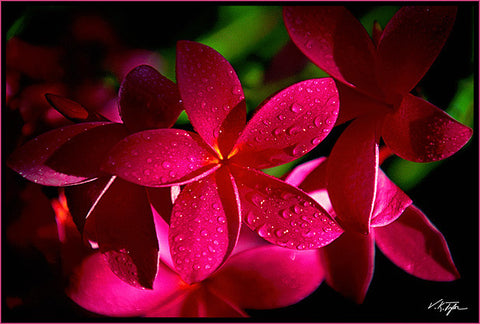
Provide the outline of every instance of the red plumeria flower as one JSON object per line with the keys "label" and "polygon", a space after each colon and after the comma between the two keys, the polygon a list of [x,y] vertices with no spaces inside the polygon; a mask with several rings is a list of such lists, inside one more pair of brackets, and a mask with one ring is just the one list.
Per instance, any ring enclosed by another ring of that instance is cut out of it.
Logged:
{"label": "red plumeria flower", "polygon": [[298,189],[257,170],[282,164],[298,158],[310,151],[326,137],[335,123],[338,109],[338,95],[332,79],[308,80],[286,88],[264,102],[250,121],[246,125],[246,110],[243,92],[239,81],[231,66],[219,53],[208,47],[194,42],[182,41],[177,44],[177,82],[187,115],[198,134],[184,130],[166,129],[150,130],[131,135],[118,144],[110,153],[109,161],[105,165],[106,170],[137,184],[153,187],[186,185],[176,200],[170,220],[170,248],[177,270],[186,282],[195,282],[203,280],[225,262],[236,244],[242,218],[244,223],[268,241],[278,245],[301,249],[322,247],[341,235],[341,230],[319,204]]}
{"label": "red plumeria flower", "polygon": [[[386,256],[395,264],[406,272],[422,279],[436,281],[451,281],[459,278],[458,272],[453,262],[446,242],[443,236],[420,210],[413,205],[409,197],[399,188],[380,170],[378,174],[375,198],[369,234],[365,235],[352,231],[347,230],[336,241],[322,249],[322,261],[325,269],[326,281],[335,290],[359,303],[363,302],[373,275],[374,267],[374,247],[375,243]],[[327,158],[319,158],[300,165],[287,176],[285,181],[306,191],[332,215],[335,215],[327,193]]]}
{"label": "red plumeria flower", "polygon": [[112,269],[119,277],[133,285],[151,288],[156,273],[158,258],[158,246],[151,204],[157,207],[167,219],[169,214],[164,211],[171,201],[169,189],[147,189],[125,181],[100,170],[100,166],[106,158],[109,150],[127,135],[140,130],[172,126],[183,108],[176,85],[149,66],[139,66],[130,72],[122,83],[119,94],[120,108],[123,124],[109,122],[99,115],[66,98],[50,94],[46,97],[54,107],[73,121],[87,121],[53,130],[39,136],[19,148],[9,157],[7,164],[15,171],[30,181],[47,186],[67,187],[66,192],[72,213],[86,240],[95,242],[107,258]]}
{"label": "red plumeria flower", "polygon": [[368,233],[373,212],[378,172],[378,145],[381,137],[394,153],[405,159],[417,162],[429,162],[444,159],[458,151],[471,137],[473,130],[459,123],[435,106],[409,93],[424,75],[441,50],[453,25],[457,8],[440,6],[428,7],[404,7],[393,17],[383,32],[377,27],[372,40],[360,23],[343,7],[287,7],[284,11],[285,24],[292,39],[303,53],[321,68],[337,80],[342,108],[337,124],[354,119],[336,143],[329,158],[328,193],[341,224],[363,233]]}

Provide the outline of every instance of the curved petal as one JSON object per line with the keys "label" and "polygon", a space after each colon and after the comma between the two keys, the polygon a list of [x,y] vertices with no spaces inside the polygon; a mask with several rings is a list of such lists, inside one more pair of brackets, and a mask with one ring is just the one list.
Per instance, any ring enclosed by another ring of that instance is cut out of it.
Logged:
{"label": "curved petal", "polygon": [[88,122],[97,121],[108,121],[108,120],[94,111],[90,111],[84,107],[80,104],[74,101],[58,95],[48,93],[44,96],[50,104],[52,106],[59,112],[68,119],[76,123],[90,121]]}
{"label": "curved petal", "polygon": [[333,207],[342,226],[349,227],[354,230],[361,233],[369,233],[370,219],[373,210],[375,198],[378,168],[378,145],[376,139],[375,121],[368,117],[363,117],[353,121],[342,134],[335,145],[328,160],[327,171],[327,183],[328,193]]}
{"label": "curved petal", "polygon": [[353,300],[357,303],[362,304],[373,276],[374,268],[374,257],[375,253],[373,232],[367,235],[360,234],[352,231],[346,231],[342,236],[331,244],[322,249],[323,264],[325,268],[326,280],[329,286],[344,296]]}
{"label": "curved petal", "polygon": [[466,144],[473,134],[473,130],[468,127],[461,124],[444,112],[435,106],[419,98],[412,95],[406,95],[398,108],[395,112],[386,116],[382,132],[382,136],[386,143],[394,153],[405,159],[416,162],[430,162],[445,159],[455,153]]}
{"label": "curved petal", "polygon": [[451,281],[459,278],[460,276],[454,264],[446,242],[443,236],[417,207],[410,205],[405,211],[396,221],[387,226],[383,227],[375,228],[375,235],[377,245],[384,254],[394,263],[408,273],[425,280],[442,281]]}
{"label": "curved petal", "polygon": [[339,106],[338,93],[333,79],[325,78],[308,80],[297,83],[281,91],[265,102],[248,123],[237,142],[233,152],[238,152],[232,159],[235,163],[256,168],[268,168],[289,162],[304,155],[315,147],[329,134],[335,123],[338,113]]}
{"label": "curved petal", "polygon": [[[11,154],[7,161],[7,165],[26,179],[36,183],[48,186],[63,186],[81,183],[90,180],[86,177],[78,175],[72,175],[59,172],[46,165],[46,161],[61,147],[75,136],[91,129],[108,124],[101,122],[95,122],[91,123],[85,123],[68,126],[53,130],[41,135],[26,143]],[[89,147],[83,149],[89,149]]]}
{"label": "curved petal", "polygon": [[103,166],[105,170],[117,175],[128,181],[145,186],[169,186],[193,181],[213,171],[214,163],[218,161],[213,155],[211,151],[197,134],[175,129],[158,129],[140,132],[129,136],[115,146],[109,153],[108,159]]}
{"label": "curved petal", "polygon": [[388,95],[403,95],[408,93],[420,80],[428,70],[440,52],[453,26],[456,13],[456,7],[440,6],[407,6],[399,10],[386,26],[378,45],[377,72],[379,83]]}
{"label": "curved petal", "polygon": [[121,84],[119,92],[119,100],[122,120],[124,121],[126,127],[132,132],[136,132],[149,129],[164,128],[169,128],[174,124],[183,108],[179,93],[176,84],[169,80],[152,67],[147,65],[140,65],[129,72]]}
{"label": "curved petal", "polygon": [[228,155],[246,122],[246,109],[243,91],[239,80],[229,62],[213,49],[199,43],[188,41],[179,41],[177,45],[177,58],[176,73],[179,90],[188,116],[195,129],[206,142],[214,149],[218,151],[224,156]]}
{"label": "curved petal", "polygon": [[244,223],[266,240],[282,247],[302,250],[322,247],[333,241],[342,233],[341,229],[325,210],[312,198],[298,189],[282,181],[255,170],[237,167],[231,167],[239,190]]}
{"label": "curved petal", "polygon": [[207,284],[210,288],[242,308],[253,309],[268,309],[288,306],[298,302],[308,296],[319,286],[323,279],[324,273],[321,263],[319,251],[315,250],[303,251],[296,251],[275,246],[265,246],[245,251],[233,256],[218,273],[214,275]]}
{"label": "curved petal", "polygon": [[175,202],[170,223],[169,242],[171,254],[176,268],[182,278],[189,283],[197,282],[206,278],[226,261],[235,246],[239,236],[240,228],[240,210],[235,186],[228,172],[224,167],[203,179],[185,186]]}
{"label": "curved petal", "polygon": [[295,7],[285,7],[284,12],[284,18],[287,31],[294,42],[305,55],[323,70],[336,79],[348,85],[353,85],[374,94],[378,93],[374,72],[375,47],[368,34],[358,20],[347,10],[343,7],[337,6],[317,6],[313,7],[305,6],[297,6]]}
{"label": "curved petal", "polygon": [[322,189],[326,188],[326,164],[327,159],[325,157],[321,157],[316,159],[309,161],[299,165],[292,170],[285,179],[285,182],[293,186],[298,187],[307,193],[314,190]]}

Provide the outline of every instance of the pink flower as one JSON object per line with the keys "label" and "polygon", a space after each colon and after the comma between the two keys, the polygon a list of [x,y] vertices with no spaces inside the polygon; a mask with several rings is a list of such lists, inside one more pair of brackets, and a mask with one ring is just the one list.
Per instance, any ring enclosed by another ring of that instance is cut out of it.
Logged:
{"label": "pink flower", "polygon": [[240,230],[241,221],[268,241],[281,246],[300,249],[322,247],[341,235],[341,230],[320,205],[300,190],[257,170],[282,164],[297,159],[315,147],[329,132],[335,123],[338,107],[337,91],[332,79],[308,80],[294,85],[281,91],[265,101],[247,124],[244,95],[239,81],[231,66],[219,53],[208,47],[194,42],[182,41],[177,44],[177,82],[187,115],[198,134],[184,130],[166,129],[149,130],[131,135],[118,144],[110,153],[105,169],[131,182],[150,187],[185,185],[175,202],[170,220],[169,243],[176,269],[185,282],[197,282],[206,278],[225,262],[236,244]]}
{"label": "pink flower", "polygon": [[458,151],[471,137],[472,130],[456,121],[435,106],[409,93],[426,72],[441,50],[453,25],[457,8],[440,6],[428,7],[404,7],[393,17],[383,32],[376,26],[373,41],[358,21],[343,7],[287,7],[284,11],[285,24],[292,39],[304,54],[320,67],[336,79],[342,108],[337,124],[354,119],[336,143],[329,158],[328,177],[328,192],[341,226],[353,228],[362,233],[368,233],[372,219],[378,173],[378,147],[381,137],[389,148],[400,157],[417,162],[429,162],[444,159]]}
{"label": "pink flower", "polygon": [[[322,257],[322,263],[325,269],[326,281],[330,286],[343,295],[352,299],[358,303],[362,303],[373,275],[374,267],[374,247],[375,243],[386,256],[395,264],[408,273],[425,280],[442,281],[451,281],[459,278],[458,272],[453,262],[446,242],[443,236],[420,210],[413,205],[409,197],[380,171],[377,180],[376,192],[369,232],[366,236],[353,231],[347,230],[333,243],[321,249]],[[287,176],[285,181],[306,191],[332,215],[335,215],[327,193],[327,158],[319,158],[300,165]]]}
{"label": "pink flower", "polygon": [[171,127],[182,109],[176,85],[148,66],[139,66],[130,72],[122,83],[119,96],[120,110],[124,123],[120,124],[110,122],[95,112],[89,111],[77,103],[62,97],[50,94],[46,96],[54,107],[71,120],[83,122],[53,130],[41,135],[20,147],[8,158],[7,165],[25,178],[36,183],[48,186],[69,187],[65,190],[73,216],[87,241],[94,242],[106,256],[112,269],[119,277],[133,285],[151,288],[157,268],[158,250],[152,206],[160,206],[158,212],[165,216],[169,203],[171,207],[170,189],[147,189],[127,182],[100,170],[100,166],[106,158],[109,150],[127,135],[135,131],[159,127]]}

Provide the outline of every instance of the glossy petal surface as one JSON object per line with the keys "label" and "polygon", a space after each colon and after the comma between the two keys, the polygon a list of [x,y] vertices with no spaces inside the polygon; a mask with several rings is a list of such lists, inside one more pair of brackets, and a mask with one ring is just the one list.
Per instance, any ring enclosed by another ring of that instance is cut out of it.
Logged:
{"label": "glossy petal surface", "polygon": [[416,162],[430,162],[444,159],[455,153],[466,144],[472,135],[473,131],[468,127],[461,124],[440,109],[429,103],[419,98],[412,95],[408,95],[404,97],[399,108],[393,113],[386,116],[382,132],[382,136],[386,143],[394,153],[405,159]]}
{"label": "glossy petal surface", "polygon": [[343,232],[330,216],[317,202],[300,190],[282,181],[255,170],[242,168],[232,168],[233,173],[240,195],[244,223],[266,240],[282,247],[301,250],[323,247],[337,238]]}
{"label": "glossy petal surface", "polygon": [[344,296],[353,300],[357,303],[362,303],[364,299],[373,276],[374,266],[374,234],[363,235],[352,231],[346,231],[342,236],[322,250],[327,284]]}
{"label": "glossy petal surface", "polygon": [[188,116],[195,129],[204,140],[214,149],[219,149],[222,155],[228,155],[234,143],[246,123],[246,109],[243,91],[239,80],[229,62],[213,49],[199,43],[187,41],[179,41],[177,45],[177,60],[176,71],[178,87]]}
{"label": "glossy petal surface", "polygon": [[378,145],[376,141],[376,132],[371,119],[367,117],[354,120],[341,135],[334,147],[328,160],[327,173],[328,193],[333,206],[342,225],[350,228],[361,233],[369,233],[370,219],[374,205],[378,167]]}
{"label": "glossy petal surface", "polygon": [[449,34],[454,22],[456,13],[456,7],[438,6],[407,6],[400,9],[390,21],[385,28],[378,46],[377,72],[379,83],[388,95],[398,94],[403,95],[407,94],[420,80],[428,70],[442,48]]}
{"label": "glossy petal surface", "polygon": [[335,123],[338,113],[339,106],[338,93],[333,79],[326,78],[309,80],[297,83],[281,91],[265,102],[248,123],[237,142],[234,150],[239,152],[231,160],[242,165],[258,168],[266,168],[286,163],[304,155],[315,147],[329,134]]}
{"label": "glossy petal surface", "polygon": [[295,251],[270,245],[245,251],[232,257],[218,273],[214,275],[208,286],[242,308],[253,309],[268,309],[289,306],[301,300],[313,292],[323,280],[324,273],[321,265],[319,252],[315,250],[303,251]]}
{"label": "glossy petal surface", "polygon": [[412,205],[406,209],[402,216],[388,226],[375,228],[375,236],[377,245],[384,254],[393,262],[408,273],[425,280],[442,281],[451,281],[459,278],[460,276],[453,262],[451,255],[444,237],[418,208]]}
{"label": "glossy petal surface", "polygon": [[124,179],[145,186],[163,186],[190,182],[212,170],[213,164],[216,160],[211,151],[198,135],[183,130],[167,129],[160,129],[156,130],[148,130],[131,135],[115,146],[109,154],[108,160],[103,167],[108,171],[120,176]]}
{"label": "glossy petal surface", "polygon": [[121,116],[127,128],[132,132],[137,132],[142,130],[171,127],[175,122],[183,108],[177,86],[174,83],[163,76],[156,70],[152,67],[147,65],[142,65],[135,68],[127,74],[122,83],[119,92],[119,102],[121,110]]}
{"label": "glossy petal surface", "polygon": [[48,102],[58,111],[64,116],[74,122],[97,121],[108,121],[103,117],[94,112],[91,112],[80,104],[76,102],[61,96],[47,93],[45,96]]}

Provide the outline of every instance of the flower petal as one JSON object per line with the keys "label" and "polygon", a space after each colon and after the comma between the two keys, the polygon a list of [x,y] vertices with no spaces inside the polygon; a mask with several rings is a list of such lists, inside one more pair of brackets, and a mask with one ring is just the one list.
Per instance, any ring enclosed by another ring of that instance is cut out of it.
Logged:
{"label": "flower petal", "polygon": [[368,117],[363,117],[353,121],[342,134],[335,145],[328,160],[327,171],[327,186],[330,199],[337,216],[344,227],[349,227],[353,230],[363,233],[369,233],[370,219],[374,205],[378,167],[378,146],[376,139],[375,121]]}
{"label": "flower petal", "polygon": [[64,127],[50,131],[41,135],[26,143],[11,154],[7,161],[7,165],[15,171],[27,179],[36,183],[48,186],[63,186],[80,183],[89,180],[87,176],[66,174],[53,169],[46,164],[46,161],[61,147],[75,136],[94,128],[109,124],[102,122],[93,122],[73,125]]}
{"label": "flower petal", "polygon": [[301,188],[303,191],[308,192],[315,190],[322,189],[326,188],[326,165],[327,165],[325,157],[321,157],[316,159],[309,161],[299,165],[292,170],[284,180],[289,184]]}
{"label": "flower petal", "polygon": [[456,7],[440,6],[408,6],[399,10],[386,26],[384,30],[378,46],[377,72],[379,83],[388,95],[405,95],[416,85],[428,70],[440,52],[453,26],[456,13]]}
{"label": "flower petal", "polygon": [[337,90],[333,79],[325,78],[308,80],[297,83],[281,91],[265,102],[248,123],[238,141],[233,152],[239,153],[231,159],[236,163],[257,168],[268,168],[289,162],[302,156],[314,148],[329,134],[335,123],[338,113],[339,103]]}
{"label": "flower petal", "polygon": [[284,18],[287,31],[294,42],[305,55],[323,70],[336,79],[348,85],[353,85],[376,95],[377,87],[374,74],[374,67],[375,47],[368,34],[358,20],[347,10],[343,7],[337,6],[332,7],[326,6],[297,6],[295,7],[285,7],[284,12]]}
{"label": "flower petal", "polygon": [[195,129],[206,142],[214,149],[220,152],[224,156],[228,155],[246,122],[246,110],[244,94],[239,80],[229,62],[213,49],[199,43],[188,41],[179,41],[177,45],[177,62],[176,73],[179,90],[188,116]]}
{"label": "flower petal", "polygon": [[374,268],[374,234],[363,235],[352,231],[346,231],[341,237],[331,244],[322,249],[323,255],[323,263],[325,268],[326,280],[329,286],[347,298],[353,299],[356,303],[361,304],[363,301],[373,276]]}
{"label": "flower petal", "polygon": [[313,292],[323,280],[324,274],[321,264],[320,256],[318,250],[296,251],[275,246],[265,246],[248,250],[233,256],[218,273],[214,275],[208,283],[208,287],[240,307],[250,309],[268,309],[288,306],[298,302]]}
{"label": "flower petal", "polygon": [[237,184],[240,196],[244,223],[266,240],[277,245],[293,249],[312,249],[322,247],[333,241],[342,233],[341,229],[325,210],[313,199],[298,189],[282,181],[255,170],[231,166]]}
{"label": "flower petal", "polygon": [[80,104],[74,101],[58,95],[48,93],[44,96],[50,104],[52,106],[59,112],[68,119],[76,123],[81,122],[90,121],[88,122],[97,121],[107,121],[107,119],[95,112],[89,110],[84,107]]}
{"label": "flower petal", "polygon": [[238,202],[238,195],[232,179],[225,168],[221,168],[216,172],[196,182],[188,184],[182,191],[175,202],[170,223],[169,240],[171,254],[177,270],[182,278],[189,283],[197,282],[206,278],[226,261],[235,246],[239,236],[240,228],[240,210]]}
{"label": "flower petal", "polygon": [[152,67],[147,65],[140,65],[129,72],[121,84],[119,92],[119,100],[121,111],[121,115],[126,127],[132,132],[136,132],[148,129],[165,128],[169,128],[174,124],[183,108],[178,90],[176,84],[169,80]]}
{"label": "flower petal", "polygon": [[399,108],[393,113],[386,116],[382,132],[382,136],[386,143],[394,153],[405,159],[416,162],[430,162],[444,159],[452,155],[465,145],[471,137],[473,132],[470,128],[461,124],[440,109],[418,97],[411,95],[407,95],[403,99]]}
{"label": "flower petal", "polygon": [[384,254],[393,262],[408,273],[425,280],[442,281],[451,281],[459,278],[460,276],[454,264],[446,242],[443,236],[417,207],[411,205],[405,211],[396,221],[387,226],[375,228],[375,235],[377,245]]}
{"label": "flower petal", "polygon": [[125,180],[145,186],[168,186],[190,182],[214,171],[216,160],[211,151],[197,134],[175,129],[158,129],[139,132],[129,136],[119,143],[110,151],[108,159],[103,167],[108,171],[120,176]]}
{"label": "flower petal", "polygon": [[382,170],[379,169],[377,181],[377,189],[371,221],[371,226],[376,227],[385,226],[396,220],[412,202],[410,198],[397,186],[388,178]]}

